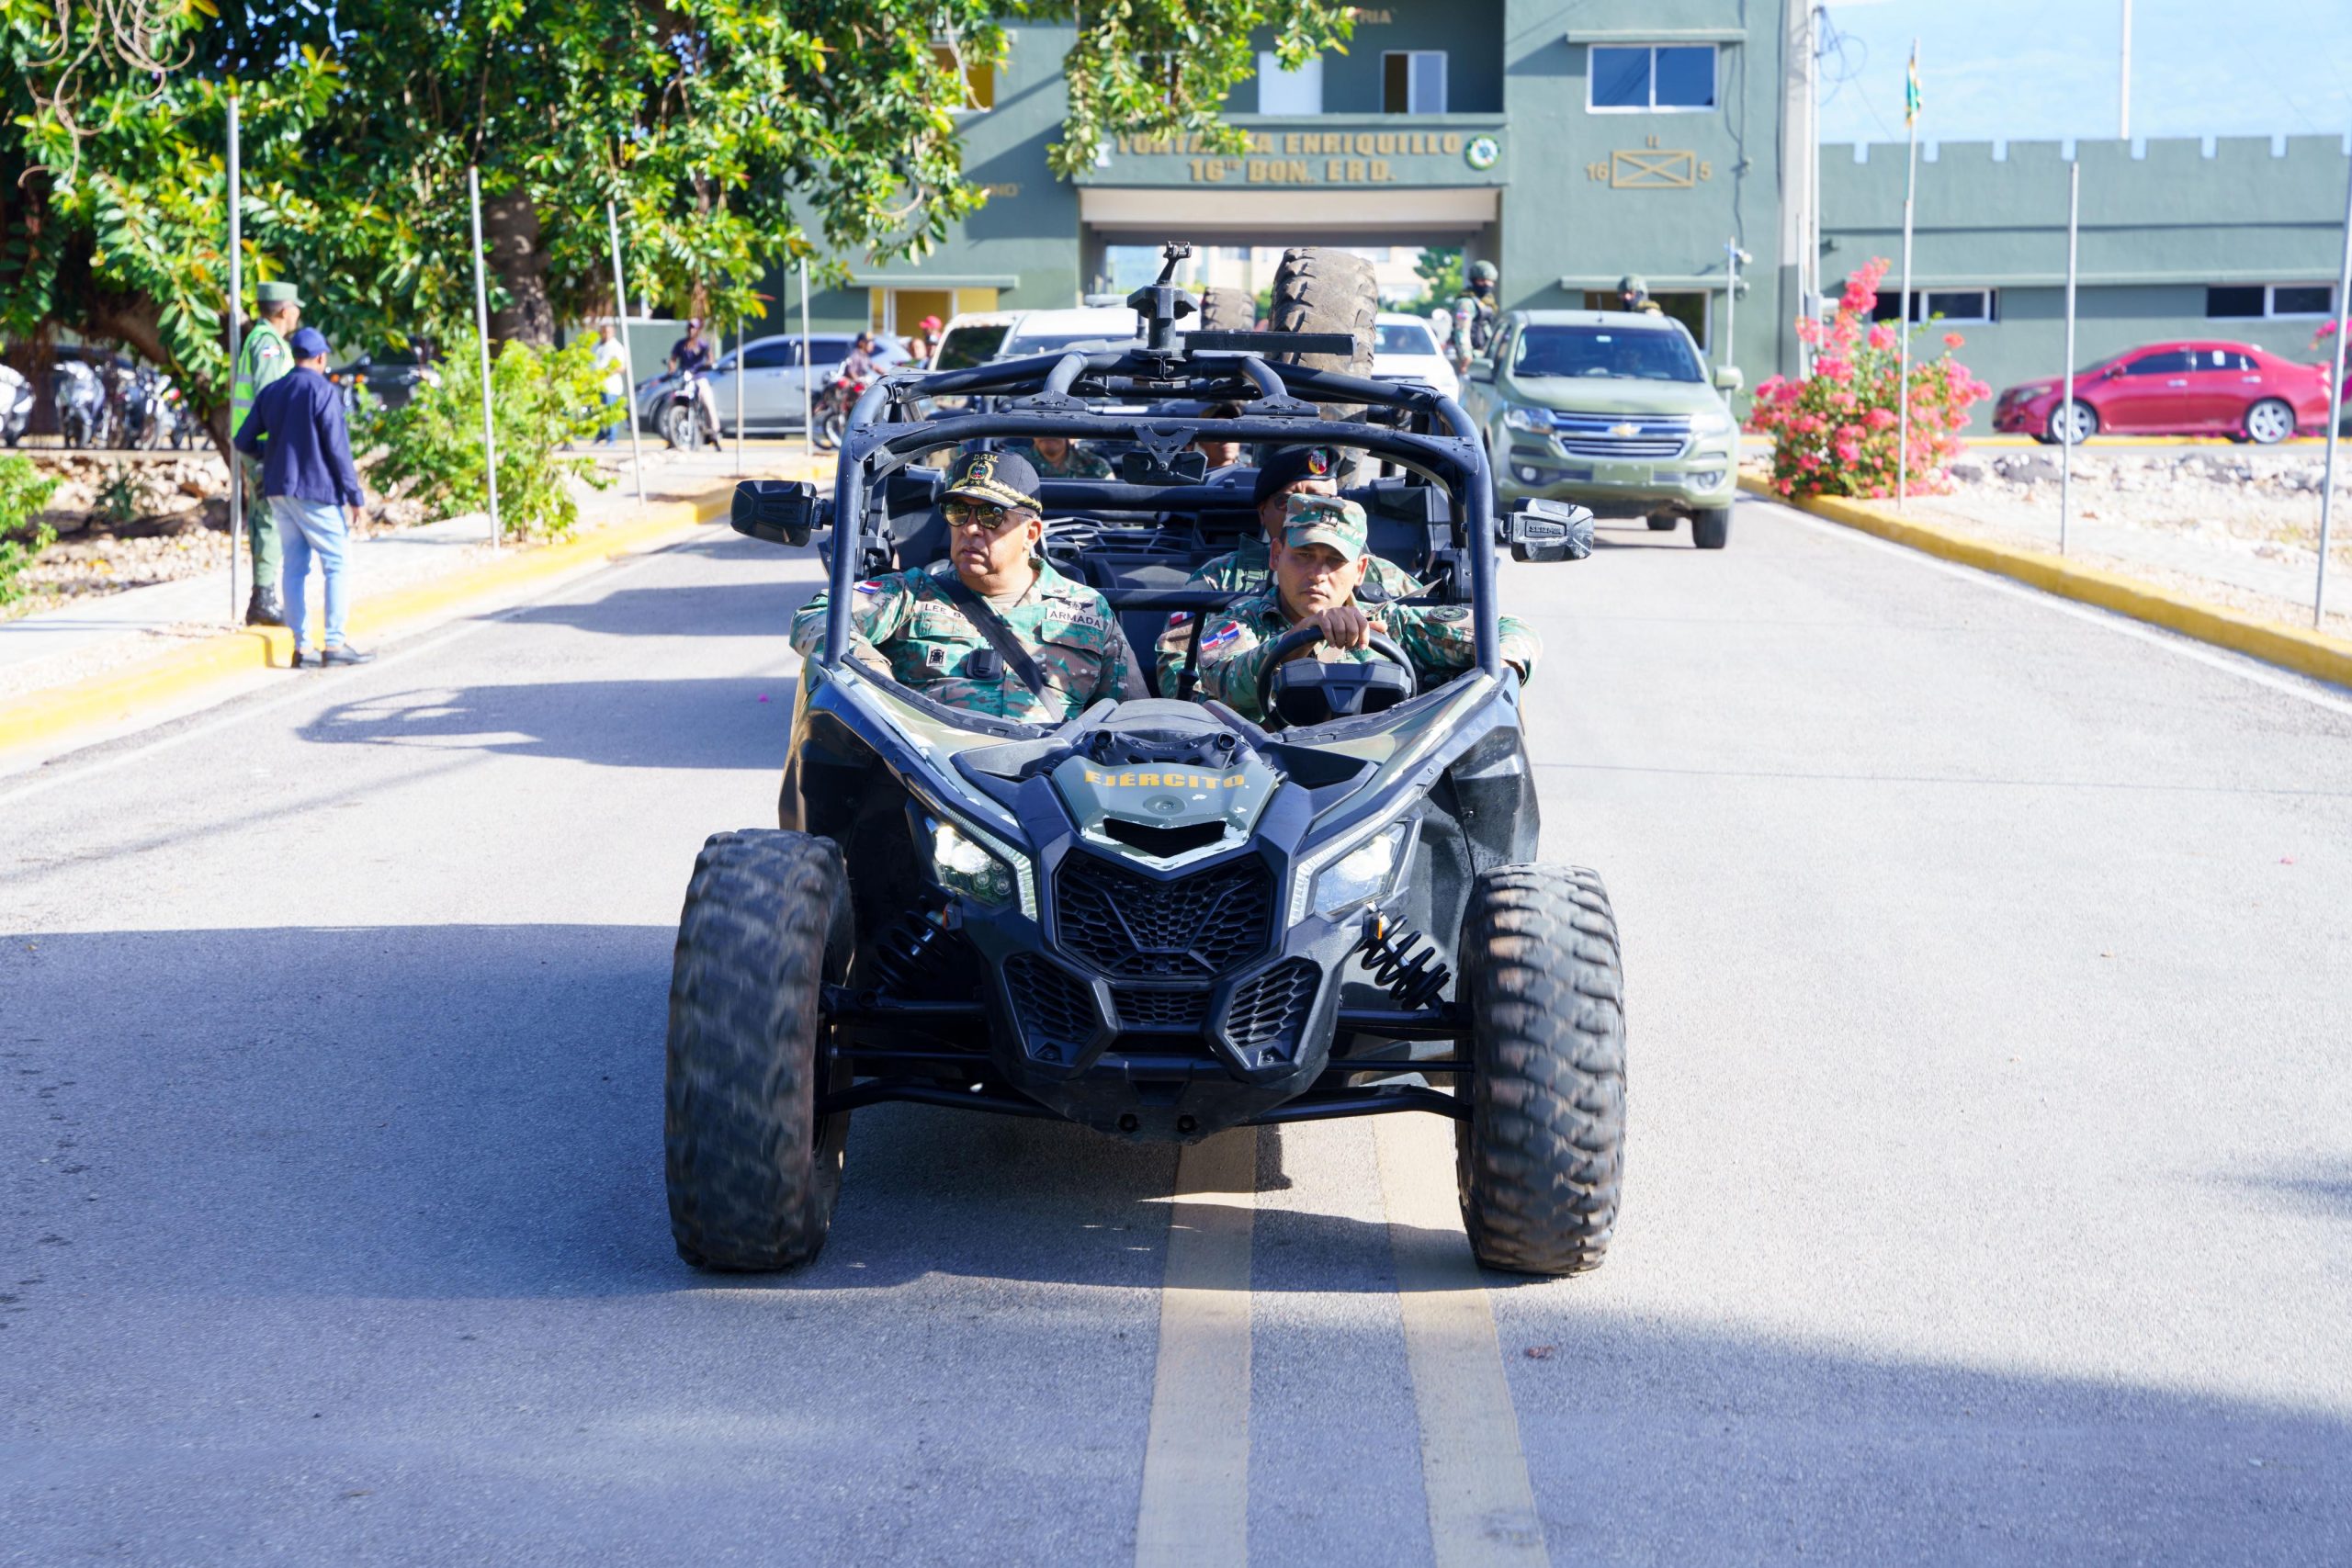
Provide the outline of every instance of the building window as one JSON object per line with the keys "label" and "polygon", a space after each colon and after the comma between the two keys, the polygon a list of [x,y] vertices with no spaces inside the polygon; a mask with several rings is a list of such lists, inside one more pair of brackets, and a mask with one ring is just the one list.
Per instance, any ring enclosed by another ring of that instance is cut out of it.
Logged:
{"label": "building window", "polygon": [[1589,51],[1588,108],[1595,112],[1686,112],[1713,110],[1717,104],[1716,47],[1709,44],[1690,46],[1591,46]]}
{"label": "building window", "polygon": [[[1990,324],[1998,321],[1997,290],[1987,288],[1939,288],[1911,291],[1909,320],[1916,323],[1938,317],[1946,322]],[[1898,317],[1898,291],[1882,292],[1872,311],[1873,321],[1893,321]]]}
{"label": "building window", "polygon": [[[986,111],[994,108],[995,70],[992,64],[983,60],[967,59],[961,67],[966,87],[966,101],[957,112],[967,113]],[[944,74],[953,74],[958,70],[958,52],[954,47],[944,43],[933,43],[933,53],[936,68]]]}
{"label": "building window", "polygon": [[1277,55],[1268,51],[1258,55],[1258,112],[1261,115],[1305,116],[1323,113],[1323,81],[1322,62],[1319,55],[1307,61],[1295,72],[1283,71]]}
{"label": "building window", "polygon": [[1442,114],[1447,112],[1447,52],[1437,51],[1388,51],[1384,54],[1384,113]]}
{"label": "building window", "polygon": [[2249,319],[2324,317],[2334,313],[2334,287],[2323,284],[2283,286],[2218,286],[2207,288],[2206,316],[2210,319]]}

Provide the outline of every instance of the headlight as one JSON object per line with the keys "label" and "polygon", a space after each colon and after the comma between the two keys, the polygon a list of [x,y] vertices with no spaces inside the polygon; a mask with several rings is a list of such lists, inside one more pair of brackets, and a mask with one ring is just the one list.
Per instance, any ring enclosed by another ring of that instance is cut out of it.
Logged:
{"label": "headlight", "polygon": [[1507,428],[1527,432],[1547,432],[1551,427],[1551,422],[1546,412],[1511,406],[1506,409],[1503,415],[1503,423]]}
{"label": "headlight", "polygon": [[1726,410],[1695,416],[1690,426],[1695,436],[1704,437],[1731,434],[1736,428],[1736,422]]}
{"label": "headlight", "polygon": [[1315,913],[1329,919],[1385,893],[1411,829],[1410,821],[1394,824],[1367,838],[1317,874],[1311,906]]}
{"label": "headlight", "polygon": [[950,823],[933,821],[931,848],[933,874],[941,887],[990,906],[1011,903],[1015,892],[1014,871],[1005,861],[963,834]]}

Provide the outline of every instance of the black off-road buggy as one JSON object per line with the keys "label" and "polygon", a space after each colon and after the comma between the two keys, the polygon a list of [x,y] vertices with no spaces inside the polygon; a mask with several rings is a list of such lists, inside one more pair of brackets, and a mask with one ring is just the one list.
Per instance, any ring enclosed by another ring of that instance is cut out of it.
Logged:
{"label": "black off-road buggy", "polygon": [[[1451,399],[1366,376],[1374,294],[1357,257],[1309,249],[1285,258],[1271,332],[1173,331],[1190,302],[1163,278],[1136,294],[1136,344],[880,382],[854,411],[830,503],[809,485],[756,480],[738,490],[733,524],[749,536],[797,546],[830,528],[827,644],[803,670],[775,829],[716,834],[699,855],[682,916],[669,1013],[666,1132],[669,1208],[681,1257],[712,1269],[774,1270],[812,1258],[827,1236],[853,1111],[889,1100],[1070,1120],[1136,1141],[1190,1141],[1235,1126],[1408,1111],[1455,1119],[1461,1208],[1477,1257],[1496,1269],[1561,1275],[1598,1265],[1616,1223],[1623,1156],[1625,1048],[1618,939],[1601,881],[1589,870],[1537,863],[1538,806],[1522,737],[1522,691],[1498,654],[1496,536],[1522,559],[1573,559],[1589,547],[1589,516],[1537,502],[1497,525],[1478,432]],[[1348,490],[1370,516],[1373,548],[1475,612],[1476,668],[1426,691],[1393,643],[1378,663],[1283,663],[1265,728],[1213,701],[1106,701],[1050,729],[949,710],[850,656],[854,584],[880,569],[925,565],[945,554],[937,454],[1032,434],[1069,434],[1120,452],[1115,480],[1045,482],[1048,557],[1104,593],[1145,660],[1172,610],[1204,615],[1228,596],[1182,586],[1193,569],[1258,530],[1245,471],[1209,477],[1191,443],[1209,405],[1229,400],[1245,414],[1209,428],[1262,450],[1317,442],[1359,455]]]}

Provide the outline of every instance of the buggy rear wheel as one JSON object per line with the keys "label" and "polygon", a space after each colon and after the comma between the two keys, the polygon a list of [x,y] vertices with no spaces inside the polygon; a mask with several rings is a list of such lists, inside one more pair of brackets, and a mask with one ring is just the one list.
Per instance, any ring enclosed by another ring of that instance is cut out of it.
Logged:
{"label": "buggy rear wheel", "polygon": [[1573,1275],[1600,1266],[1613,1232],[1619,1208],[1625,1121],[1625,1036],[1619,941],[1604,887],[1596,874],[1581,868],[1521,863],[1482,872],[1473,885],[1463,931],[1461,991],[1472,1029],[1471,1115],[1457,1124],[1457,1178],[1465,1229],[1480,1264],[1499,1269],[1540,1275]]}
{"label": "buggy rear wheel", "polygon": [[[1365,378],[1371,377],[1379,300],[1376,278],[1370,262],[1348,251],[1319,247],[1301,247],[1285,250],[1273,284],[1267,330],[1295,333],[1341,333],[1353,340],[1350,355],[1282,354],[1281,362]],[[1361,405],[1324,403],[1318,405],[1325,418],[1345,418]]]}
{"label": "buggy rear wheel", "polygon": [[831,841],[794,831],[747,829],[711,836],[698,857],[681,919],[670,999],[664,1119],[667,1189],[674,1240],[681,1258],[700,1268],[747,1271],[780,1269],[813,1259],[824,1243],[839,1188],[849,1115],[818,1116],[818,1098],[846,1084],[827,1055],[828,1031],[820,1010],[821,986],[842,978],[854,942],[847,877],[839,851]]}
{"label": "buggy rear wheel", "polygon": [[1246,291],[1238,288],[1211,288],[1204,290],[1198,307],[1196,325],[1200,331],[1244,332],[1252,330],[1256,323],[1255,299]]}

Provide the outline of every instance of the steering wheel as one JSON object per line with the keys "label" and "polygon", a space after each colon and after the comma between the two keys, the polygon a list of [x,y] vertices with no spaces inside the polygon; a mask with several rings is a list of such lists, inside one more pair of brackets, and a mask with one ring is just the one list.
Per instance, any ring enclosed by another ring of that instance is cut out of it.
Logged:
{"label": "steering wheel", "polygon": [[[1319,626],[1310,622],[1295,627],[1275,641],[1269,657],[1272,666],[1277,669],[1295,653],[1323,641],[1325,633]],[[1411,660],[1400,645],[1385,633],[1375,628],[1370,632],[1368,647],[1384,659],[1402,668],[1410,679],[1412,694],[1418,695],[1420,690],[1419,673]]]}

